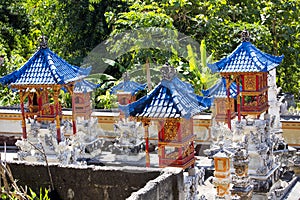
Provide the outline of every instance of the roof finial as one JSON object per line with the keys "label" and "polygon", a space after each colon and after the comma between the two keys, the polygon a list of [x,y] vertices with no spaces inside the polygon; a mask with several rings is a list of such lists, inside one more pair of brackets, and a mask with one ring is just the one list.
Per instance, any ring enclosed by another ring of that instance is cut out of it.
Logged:
{"label": "roof finial", "polygon": [[250,35],[249,31],[247,31],[246,27],[245,27],[241,34],[242,41],[245,42],[249,42],[250,40]]}
{"label": "roof finial", "polygon": [[126,73],[123,73],[122,78],[123,76],[124,81],[129,81],[130,79],[130,74],[128,72],[124,72]]}
{"label": "roof finial", "polygon": [[172,80],[175,75],[176,77],[176,71],[173,66],[170,66],[169,63],[167,63],[160,69],[162,70],[160,70],[162,74],[162,78],[168,80]]}
{"label": "roof finial", "polygon": [[43,35],[39,38],[40,44],[40,48],[44,49],[48,47],[48,38],[42,34]]}

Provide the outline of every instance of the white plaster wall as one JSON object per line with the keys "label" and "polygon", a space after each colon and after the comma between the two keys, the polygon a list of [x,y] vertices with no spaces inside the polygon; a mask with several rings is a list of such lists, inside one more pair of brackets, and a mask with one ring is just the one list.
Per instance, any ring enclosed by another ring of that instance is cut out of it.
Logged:
{"label": "white plaster wall", "polygon": [[7,134],[12,133],[19,133],[21,134],[22,132],[21,121],[15,120],[0,120],[0,133],[4,134],[7,133]]}

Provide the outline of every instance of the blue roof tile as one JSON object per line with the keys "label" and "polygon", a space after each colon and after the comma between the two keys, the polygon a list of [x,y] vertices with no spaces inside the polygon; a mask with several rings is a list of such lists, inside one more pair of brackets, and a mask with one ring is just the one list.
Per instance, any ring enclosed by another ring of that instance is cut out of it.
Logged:
{"label": "blue roof tile", "polygon": [[13,86],[16,85],[47,85],[62,84],[66,84],[70,82],[79,80],[87,76],[90,72],[92,68],[82,68],[75,66],[71,65],[54,53],[48,48],[40,48],[21,68],[1,78],[0,79],[0,83],[4,85],[9,84]]}
{"label": "blue roof tile", "polygon": [[237,72],[266,72],[271,70],[279,65],[282,61],[284,56],[275,56],[265,53],[261,51],[252,44],[250,42],[244,41],[228,56],[213,64],[207,64],[213,72],[224,72],[222,73],[230,72],[228,73]]}
{"label": "blue roof tile", "polygon": [[85,80],[81,80],[81,81],[75,83],[74,92],[75,93],[83,93],[92,92],[92,91],[100,86],[100,84],[95,84],[91,82]]}
{"label": "blue roof tile", "polygon": [[[226,82],[225,78],[220,78],[215,85],[214,85],[210,88],[206,90],[202,90],[202,94],[206,97],[211,97],[215,98],[217,97],[226,98],[227,96],[226,86]],[[232,98],[236,98],[237,94],[237,86],[235,82],[233,82],[230,87],[230,97]],[[240,86],[240,93],[242,90],[242,86]]]}
{"label": "blue roof tile", "polygon": [[117,85],[111,88],[111,94],[116,94],[118,92],[128,92],[132,94],[130,95],[135,95],[138,91],[143,90],[146,88],[147,84],[141,84],[133,81],[127,80],[125,80],[123,81]]}
{"label": "blue roof tile", "polygon": [[119,108],[127,115],[138,117],[161,118],[189,118],[201,112],[209,107],[210,101],[202,97],[198,96],[194,93],[194,90],[190,84],[183,82],[175,76],[173,79],[169,80],[164,79],[147,95],[143,97],[137,101],[127,105],[120,105]]}

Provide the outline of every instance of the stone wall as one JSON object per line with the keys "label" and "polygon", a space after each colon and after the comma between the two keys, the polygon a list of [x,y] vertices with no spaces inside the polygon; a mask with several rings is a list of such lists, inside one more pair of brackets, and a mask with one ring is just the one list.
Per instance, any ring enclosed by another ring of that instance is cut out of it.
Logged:
{"label": "stone wall", "polygon": [[165,168],[163,171],[164,173],[155,179],[148,182],[145,187],[142,188],[136,192],[132,193],[132,195],[126,200],[180,200],[184,199],[184,190],[183,171],[179,168],[174,168],[168,167],[170,168]]}
{"label": "stone wall", "polygon": [[[176,168],[166,171],[161,169],[151,168],[125,167],[117,167],[81,166],[75,166],[63,167],[56,165],[49,165],[54,187],[61,199],[77,199],[82,200],[86,199],[91,200],[96,199],[107,200],[111,200],[115,199],[119,200],[128,198],[132,193],[137,191],[143,195],[141,196],[151,196],[158,193],[160,191],[170,195],[174,199],[180,199],[180,190],[184,186],[180,186],[180,182],[183,178],[182,171]],[[18,163],[8,163],[15,179],[18,180],[18,185],[27,186],[38,192],[40,187],[49,188],[50,184],[47,168],[43,165]],[[153,189],[148,189],[149,193],[145,192],[145,184],[149,188],[149,184],[155,186]],[[159,199],[154,197],[146,198],[146,199]],[[142,192],[138,191],[142,187]],[[145,199],[145,198],[134,198],[137,199]]]}

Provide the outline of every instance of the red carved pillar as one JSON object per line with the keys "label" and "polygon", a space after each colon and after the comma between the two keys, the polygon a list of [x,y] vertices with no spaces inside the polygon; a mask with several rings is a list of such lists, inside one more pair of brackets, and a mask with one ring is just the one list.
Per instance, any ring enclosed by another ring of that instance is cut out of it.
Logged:
{"label": "red carved pillar", "polygon": [[165,157],[165,150],[164,145],[161,145],[160,142],[164,141],[164,120],[158,120],[158,128],[159,132],[158,135],[159,133],[158,150],[159,162],[159,166],[162,166],[163,164],[163,160]]}
{"label": "red carved pillar", "polygon": [[76,128],[76,118],[75,103],[75,99],[76,95],[74,95],[73,90],[74,92],[74,87],[71,87],[71,91],[69,91],[71,95],[72,93],[72,123],[73,131],[73,135],[75,135],[77,131]]}
{"label": "red carved pillar", "polygon": [[146,162],[146,167],[150,167],[150,162],[149,147],[149,126],[150,122],[149,119],[145,119],[147,120],[144,120],[143,124],[144,124],[145,131],[145,135],[144,136],[146,145],[145,150],[145,152],[146,156],[145,154]]}
{"label": "red carved pillar", "polygon": [[230,76],[226,76],[226,86],[227,102],[227,119],[228,127],[231,131],[231,109],[230,94]]}

